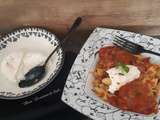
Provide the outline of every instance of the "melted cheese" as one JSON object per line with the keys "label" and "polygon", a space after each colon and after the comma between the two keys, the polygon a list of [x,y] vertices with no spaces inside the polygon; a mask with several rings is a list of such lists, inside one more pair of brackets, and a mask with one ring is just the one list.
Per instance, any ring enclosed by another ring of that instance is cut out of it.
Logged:
{"label": "melted cheese", "polygon": [[113,93],[118,90],[119,90],[119,88],[127,83],[132,81],[138,78],[139,78],[140,74],[140,70],[135,66],[131,65],[127,65],[127,66],[129,69],[128,73],[127,73],[123,75],[121,73],[120,69],[119,69],[116,67],[114,67],[106,71],[108,74],[111,80],[111,85],[109,86],[109,90],[112,94]]}

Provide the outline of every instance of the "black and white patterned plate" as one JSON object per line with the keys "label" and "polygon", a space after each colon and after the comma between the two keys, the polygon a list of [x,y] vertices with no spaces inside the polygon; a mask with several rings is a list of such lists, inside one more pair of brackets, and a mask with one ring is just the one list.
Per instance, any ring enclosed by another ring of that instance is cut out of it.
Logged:
{"label": "black and white patterned plate", "polygon": [[[77,57],[72,67],[69,75],[66,82],[62,96],[62,101],[81,113],[93,119],[98,120],[155,120],[160,120],[160,116],[159,113],[155,115],[150,116],[146,116],[139,114],[131,112],[123,111],[104,102],[100,99],[93,93],[91,89],[92,89],[91,81],[94,79],[92,73],[91,73],[95,66],[97,61],[97,57],[95,60],[95,54],[101,47],[109,45],[112,45],[113,36],[118,35],[128,39],[129,40],[144,46],[147,49],[155,51],[160,53],[160,40],[158,39],[143,35],[131,32],[124,31],[111,29],[103,28],[96,28],[90,36],[84,45]],[[151,62],[160,63],[160,57],[148,54],[142,54],[145,56],[150,56],[151,58]],[[159,108],[160,110],[160,105]]]}
{"label": "black and white patterned plate", "polygon": [[[60,44],[59,40],[56,37],[56,36],[47,30],[45,29],[34,27],[25,27],[27,28],[18,29],[6,35],[2,38],[0,40],[0,62],[4,57],[4,56],[14,51],[21,51],[21,50],[33,52],[41,52],[47,56],[48,56],[55,47]],[[12,84],[7,85],[7,87],[4,85],[9,84],[5,82],[7,81],[1,74],[0,80],[1,84],[0,85],[0,98],[3,99],[18,99],[26,97],[31,95],[41,90],[54,80],[54,79],[59,72],[63,64],[64,58],[62,47],[60,47],[57,51],[51,58],[47,66],[47,73],[45,77],[39,82],[31,87],[23,88],[19,88],[18,86],[14,86],[14,88]]]}

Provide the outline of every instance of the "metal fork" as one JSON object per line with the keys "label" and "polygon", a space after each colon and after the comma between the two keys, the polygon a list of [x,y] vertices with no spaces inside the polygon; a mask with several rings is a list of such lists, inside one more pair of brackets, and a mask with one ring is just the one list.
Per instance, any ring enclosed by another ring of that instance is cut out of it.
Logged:
{"label": "metal fork", "polygon": [[147,50],[142,46],[128,40],[124,38],[117,36],[115,36],[113,41],[113,45],[114,43],[115,45],[120,47],[134,54],[145,53],[149,53],[154,54],[160,56],[160,53],[152,52],[154,51]]}

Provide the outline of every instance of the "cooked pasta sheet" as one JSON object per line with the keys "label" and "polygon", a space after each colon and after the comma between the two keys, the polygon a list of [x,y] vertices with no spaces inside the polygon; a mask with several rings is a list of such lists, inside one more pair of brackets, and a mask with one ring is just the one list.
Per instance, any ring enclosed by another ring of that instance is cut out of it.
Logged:
{"label": "cooked pasta sheet", "polygon": [[145,58],[140,55],[134,55],[118,47],[114,46],[108,46],[110,47],[105,47],[100,49],[99,54],[99,60],[94,71],[93,90],[97,96],[98,96],[105,101],[116,107],[120,108],[120,109],[139,113],[148,115],[150,114],[157,113],[158,111],[158,107],[157,98],[160,92],[160,65],[150,63],[149,58]]}

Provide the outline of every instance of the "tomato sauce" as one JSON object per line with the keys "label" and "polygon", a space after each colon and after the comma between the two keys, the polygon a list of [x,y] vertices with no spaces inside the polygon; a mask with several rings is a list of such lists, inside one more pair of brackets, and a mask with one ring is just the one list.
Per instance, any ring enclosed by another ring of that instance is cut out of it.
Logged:
{"label": "tomato sauce", "polygon": [[138,58],[127,51],[121,49],[121,48],[113,46],[109,47],[101,48],[99,54],[100,59],[98,65],[102,68],[107,70],[108,69],[115,66],[117,63],[118,62],[123,62],[123,63],[137,66],[141,72],[141,74],[140,78],[128,83],[120,88],[120,89],[113,94],[114,95],[109,96],[107,102],[116,107],[118,107],[123,110],[126,110],[135,112],[145,114],[157,113],[158,109],[156,100],[157,96],[156,94],[153,94],[151,84],[150,82],[145,82],[140,79],[145,76],[145,72],[146,72],[148,67],[151,65],[148,58],[141,60],[138,59]]}
{"label": "tomato sauce", "polygon": [[130,64],[134,63],[134,62],[136,59],[137,58],[130,53],[126,51],[121,49],[121,48],[113,46],[108,47],[102,48],[101,48],[99,52],[99,58],[100,56],[99,65],[101,65],[102,68],[107,69],[108,69],[115,66],[118,62],[121,62],[125,64]]}
{"label": "tomato sauce", "polygon": [[157,95],[152,93],[151,91],[152,91],[149,84],[145,83],[145,84],[141,81],[137,79],[138,80],[131,81],[133,82],[128,83],[120,88],[118,91],[116,91],[115,95],[111,96],[108,98],[108,102],[114,106],[121,108],[122,110],[126,110],[135,112],[145,114],[157,113],[158,109],[157,108],[157,103],[156,101]]}

